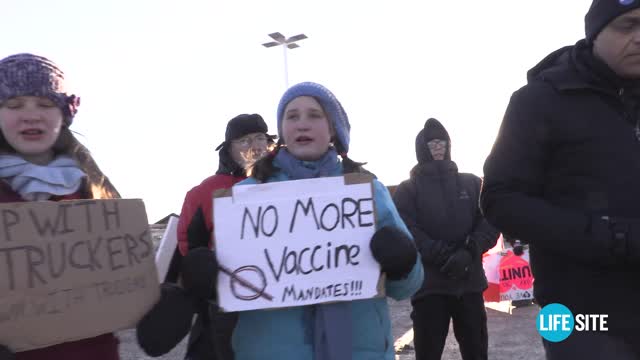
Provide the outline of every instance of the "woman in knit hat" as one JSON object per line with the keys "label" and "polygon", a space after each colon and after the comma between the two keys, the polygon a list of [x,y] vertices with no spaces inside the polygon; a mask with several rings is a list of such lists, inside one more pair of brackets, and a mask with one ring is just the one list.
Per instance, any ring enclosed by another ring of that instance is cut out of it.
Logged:
{"label": "woman in knit hat", "polygon": [[[263,311],[239,311],[238,320],[233,336],[233,349],[237,360],[278,359],[314,360],[345,359],[394,359],[394,347],[386,298],[373,298],[359,301],[330,303]],[[347,115],[340,103],[332,93],[322,85],[307,82],[295,85],[286,91],[279,104],[277,114],[279,141],[273,152],[256,163],[251,177],[237,185],[264,183],[334,176],[365,171],[360,164],[348,158],[350,127]],[[397,299],[406,299],[419,289],[423,280],[423,270],[410,234],[400,217],[386,188],[378,180],[373,180],[373,188],[377,230],[370,243],[372,253],[386,275],[385,286],[387,296]],[[196,249],[189,252],[185,258],[185,282],[194,286],[202,286],[198,293],[210,295],[216,284],[196,283],[190,279],[191,269],[210,271],[209,279],[217,280],[215,255],[210,251],[200,251]]]}
{"label": "woman in knit hat", "polygon": [[[97,165],[88,150],[75,138],[70,128],[80,103],[78,97],[69,93],[65,86],[64,74],[50,59],[30,54],[17,54],[0,60],[0,202],[19,202],[44,200],[55,201],[77,199],[95,199],[118,198],[119,194]],[[118,341],[112,333],[55,345],[35,350],[16,353],[15,360],[45,359],[52,360],[118,360]],[[10,349],[0,346],[0,359],[11,358]]]}

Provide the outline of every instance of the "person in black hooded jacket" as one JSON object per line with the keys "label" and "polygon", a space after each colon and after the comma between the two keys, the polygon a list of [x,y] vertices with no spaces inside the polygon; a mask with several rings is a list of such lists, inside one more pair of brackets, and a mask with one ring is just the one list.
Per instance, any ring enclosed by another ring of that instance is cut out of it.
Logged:
{"label": "person in black hooded jacket", "polygon": [[607,314],[608,332],[574,332],[563,342],[543,342],[548,359],[640,359],[640,313],[637,308],[640,299],[640,1],[618,0],[594,0],[585,18],[586,39],[551,53],[528,73],[528,84],[513,94],[493,148],[484,165],[485,182],[481,198],[481,207],[487,219],[502,231],[529,243],[532,270],[535,278],[534,295],[541,307],[553,303],[564,304],[575,314]]}
{"label": "person in black hooded jacket", "polygon": [[482,265],[482,254],[496,244],[499,234],[481,215],[478,203],[482,180],[473,174],[458,173],[457,165],[451,159],[451,140],[444,126],[435,119],[429,119],[416,138],[416,152],[418,163],[411,171],[410,178],[399,185],[394,194],[394,201],[403,220],[413,235],[421,255],[426,274],[423,286],[412,299],[413,310],[411,315],[413,322],[416,359],[441,359],[448,332],[450,319],[453,319],[454,330],[463,359],[487,359],[488,340],[485,309],[482,293],[488,286]]}

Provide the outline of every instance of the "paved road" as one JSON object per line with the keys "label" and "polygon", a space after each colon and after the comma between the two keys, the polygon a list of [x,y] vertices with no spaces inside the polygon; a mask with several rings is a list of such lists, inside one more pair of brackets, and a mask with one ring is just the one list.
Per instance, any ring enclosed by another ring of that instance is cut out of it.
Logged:
{"label": "paved road", "polygon": [[[495,310],[487,307],[489,335],[489,359],[496,360],[544,360],[544,355],[540,339],[535,329],[535,317],[538,311],[537,306],[529,306],[513,309],[508,313],[506,308]],[[392,317],[393,333],[397,346],[397,360],[406,360],[415,359],[411,334],[410,305],[407,301],[398,302],[389,299]],[[134,331],[128,330],[118,334],[121,340],[121,360],[148,359],[153,358],[145,356],[136,343]],[[442,359],[443,360],[460,360],[459,349],[451,328]],[[157,359],[170,360],[180,360],[184,358],[184,341],[170,353]]]}

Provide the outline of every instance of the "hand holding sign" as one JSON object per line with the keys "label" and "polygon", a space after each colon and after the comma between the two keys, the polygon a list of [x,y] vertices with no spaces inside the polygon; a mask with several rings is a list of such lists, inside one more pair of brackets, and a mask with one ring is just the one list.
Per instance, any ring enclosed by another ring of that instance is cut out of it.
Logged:
{"label": "hand holding sign", "polygon": [[384,227],[375,232],[371,240],[370,245],[373,256],[380,264],[384,273],[392,280],[397,280],[405,277],[413,268],[417,259],[417,250],[413,241],[401,230],[394,227]]}
{"label": "hand holding sign", "polygon": [[207,249],[211,239],[211,233],[207,228],[202,208],[200,206],[192,218],[187,230],[187,237],[190,251],[183,260],[183,278],[185,282],[185,287],[194,292],[196,297],[202,300],[206,300],[216,297],[216,293],[217,275],[219,270],[231,277],[232,285],[238,282],[244,286],[256,292],[257,296],[261,296],[266,285],[266,280],[261,289],[251,284],[240,277],[239,273],[252,270],[251,267],[244,267],[233,272],[218,264],[214,253]]}
{"label": "hand holding sign", "polygon": [[197,312],[193,298],[187,294],[185,290],[177,285],[169,283],[163,283],[161,286],[161,293],[160,300],[143,317],[136,327],[136,335],[139,345],[147,355],[154,357],[158,357],[167,353],[173,349],[190,331],[194,314]]}
{"label": "hand holding sign", "polygon": [[[199,301],[205,301],[216,298],[217,277],[219,270],[230,277],[232,291],[239,298],[244,298],[236,292],[236,286],[241,286],[253,291],[255,295],[246,296],[244,300],[251,300],[261,296],[265,297],[268,300],[272,300],[272,296],[263,292],[266,286],[266,280],[261,269],[254,266],[248,266],[242,267],[233,272],[223,266],[218,265],[215,255],[215,251],[212,251],[207,248],[200,247],[195,249],[190,250],[183,260],[183,268],[182,272],[184,287],[190,293]],[[259,274],[263,281],[258,284],[253,284],[242,277],[242,272],[255,272]]]}

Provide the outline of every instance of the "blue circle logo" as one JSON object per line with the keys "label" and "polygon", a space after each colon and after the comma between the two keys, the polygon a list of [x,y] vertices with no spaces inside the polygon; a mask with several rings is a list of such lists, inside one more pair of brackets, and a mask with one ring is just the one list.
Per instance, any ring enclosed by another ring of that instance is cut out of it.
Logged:
{"label": "blue circle logo", "polygon": [[572,332],[574,328],[574,317],[571,311],[566,306],[556,303],[548,305],[541,309],[537,316],[536,325],[538,331],[541,336],[548,341],[553,342],[559,342],[565,340]]}
{"label": "blue circle logo", "polygon": [[635,0],[619,0],[619,3],[622,5],[629,5],[635,2]]}

